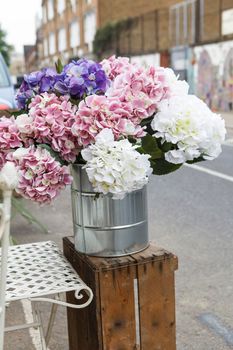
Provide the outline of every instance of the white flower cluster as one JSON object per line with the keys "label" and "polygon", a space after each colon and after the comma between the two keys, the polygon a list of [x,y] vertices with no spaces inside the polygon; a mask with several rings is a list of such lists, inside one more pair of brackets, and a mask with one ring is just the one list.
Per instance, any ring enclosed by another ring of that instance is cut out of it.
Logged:
{"label": "white flower cluster", "polygon": [[128,193],[142,188],[148,181],[148,177],[152,174],[152,169],[150,168],[149,155],[142,155],[137,152],[132,144],[126,139],[118,141],[114,141],[114,136],[111,129],[103,129],[96,138],[95,144],[91,145],[82,151],[82,157],[88,162],[85,166],[88,177],[93,186],[95,192],[104,193],[102,194],[113,193],[113,199],[122,199]]}
{"label": "white flower cluster", "polygon": [[179,80],[179,76],[175,75],[174,71],[170,68],[165,68],[165,77],[168,85],[171,91],[171,96],[175,96],[179,95],[179,96],[183,95],[187,95],[189,90],[189,86],[187,82],[184,80]]}
{"label": "white flower cluster", "polygon": [[18,184],[18,173],[16,168],[13,162],[6,162],[0,172],[0,189],[4,191],[8,190],[12,190],[16,188]]}
{"label": "white flower cluster", "polygon": [[191,161],[201,156],[205,159],[215,159],[221,152],[221,143],[224,141],[226,132],[224,120],[220,116],[212,112],[205,103],[193,95],[184,95],[182,96],[174,96],[169,99],[162,102],[159,107],[159,111],[155,116],[151,124],[152,128],[155,132],[154,136],[157,138],[162,138],[162,142],[166,141],[176,145],[177,149],[169,151],[165,154],[165,158],[169,163],[180,164],[187,161]]}

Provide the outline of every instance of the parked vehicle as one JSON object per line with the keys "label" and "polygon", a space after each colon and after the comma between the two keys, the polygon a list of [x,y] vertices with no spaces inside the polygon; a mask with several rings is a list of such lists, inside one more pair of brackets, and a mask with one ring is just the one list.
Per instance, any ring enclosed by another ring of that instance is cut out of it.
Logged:
{"label": "parked vehicle", "polygon": [[7,109],[15,108],[14,89],[13,85],[11,81],[8,69],[2,55],[0,53],[0,110]]}

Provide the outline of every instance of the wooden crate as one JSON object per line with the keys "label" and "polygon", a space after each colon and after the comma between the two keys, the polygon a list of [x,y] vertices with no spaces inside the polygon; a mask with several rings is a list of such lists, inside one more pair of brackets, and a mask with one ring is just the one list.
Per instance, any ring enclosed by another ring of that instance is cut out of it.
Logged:
{"label": "wooden crate", "polygon": [[[172,350],[176,350],[175,319],[175,303],[174,272],[177,268],[177,257],[166,251],[151,244],[149,248],[140,253],[119,258],[99,258],[87,256],[79,253],[75,250],[72,238],[64,238],[63,244],[64,248],[64,254],[81,277],[94,292],[94,299],[88,307],[80,310],[68,309],[68,322],[70,350]],[[67,293],[68,302],[76,302],[73,293]]]}

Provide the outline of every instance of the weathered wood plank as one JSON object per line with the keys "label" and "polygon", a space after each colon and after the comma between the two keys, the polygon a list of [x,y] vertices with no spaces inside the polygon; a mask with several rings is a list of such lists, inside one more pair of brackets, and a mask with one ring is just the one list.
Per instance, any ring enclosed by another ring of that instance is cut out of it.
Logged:
{"label": "weathered wood plank", "polygon": [[141,350],[176,350],[175,324],[175,302],[174,279],[174,262],[170,259],[164,259],[163,261],[141,265],[138,265],[139,304],[140,324]]}
{"label": "weathered wood plank", "polygon": [[[92,349],[102,350],[102,334],[101,329],[100,306],[99,302],[100,298],[98,274],[85,261],[85,259],[80,258],[80,254],[77,253],[71,241],[66,237],[63,242],[64,250],[64,254],[78,273],[88,286],[92,289],[94,296],[92,303],[86,308],[77,310],[71,308],[67,308],[69,340],[69,344],[70,350],[94,350]],[[77,299],[75,299],[73,293],[67,293],[67,302],[78,303]]]}
{"label": "weathered wood plank", "polygon": [[134,280],[136,276],[136,270],[134,266],[130,268],[125,267],[115,270],[105,271],[100,273],[100,277],[101,309],[103,340],[103,350],[123,350],[136,349],[136,333],[135,314],[134,291]]}

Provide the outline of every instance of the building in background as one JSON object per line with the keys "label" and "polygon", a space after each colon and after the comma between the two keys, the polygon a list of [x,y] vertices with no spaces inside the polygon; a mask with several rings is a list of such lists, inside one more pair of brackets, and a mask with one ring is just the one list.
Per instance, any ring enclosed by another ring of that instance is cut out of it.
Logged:
{"label": "building in background", "polygon": [[37,49],[36,45],[25,45],[24,48],[24,53],[25,69],[27,72],[31,72],[37,70]]}
{"label": "building in background", "polygon": [[60,56],[65,62],[74,57],[91,56],[92,54],[92,45],[96,31],[97,25],[97,0],[42,0],[42,23],[40,29],[40,33],[42,44],[42,49],[40,53],[40,63],[42,66],[54,63]]}
{"label": "building in background", "polygon": [[20,53],[13,52],[11,55],[11,59],[10,72],[13,84],[16,84],[17,82],[17,77],[23,76],[23,75],[25,72],[25,66],[24,55]]}
{"label": "building in background", "polygon": [[[107,24],[112,22],[114,23],[131,18],[135,18],[151,12],[151,16],[145,19],[144,24],[150,34],[149,38],[145,37],[144,44],[146,50],[148,40],[153,42],[154,31],[150,32],[157,20],[155,10],[161,10],[161,18],[160,32],[163,38],[163,42],[167,42],[168,38],[163,27],[167,25],[167,20],[163,23],[163,13],[165,8],[177,2],[177,0],[167,0],[164,2],[152,0],[95,0],[42,0],[42,22],[40,30],[43,38],[43,52],[40,56],[40,61],[42,65],[47,64],[52,64],[58,57],[62,57],[66,61],[73,57],[93,56],[93,42],[97,29],[102,28]],[[135,42],[138,40],[136,30],[134,36]],[[150,54],[156,54],[153,46],[153,53],[151,49]],[[138,49],[139,54],[143,53]],[[131,46],[135,46],[134,42]]]}
{"label": "building in background", "polygon": [[[52,65],[60,56],[65,63],[73,58],[85,56],[99,58],[112,54],[131,56],[132,61],[146,64],[151,63],[164,66],[171,66],[180,77],[188,80],[190,87],[190,92],[195,92],[214,108],[232,109],[233,98],[233,0],[96,0],[42,0],[42,22],[38,28],[36,48],[37,54],[37,61],[39,66]],[[92,45],[97,31],[95,46]]]}

